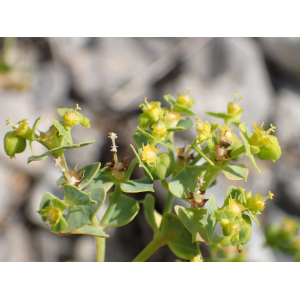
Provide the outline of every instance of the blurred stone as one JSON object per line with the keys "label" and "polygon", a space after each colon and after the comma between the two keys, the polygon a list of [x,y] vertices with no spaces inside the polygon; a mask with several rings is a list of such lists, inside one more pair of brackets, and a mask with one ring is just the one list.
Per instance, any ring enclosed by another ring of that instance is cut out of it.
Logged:
{"label": "blurred stone", "polygon": [[282,68],[288,72],[296,75],[300,79],[300,37],[262,37],[257,39],[261,44],[267,56]]}
{"label": "blurred stone", "polygon": [[74,259],[75,261],[84,262],[94,262],[96,258],[95,237],[86,235],[88,236],[81,235],[76,241],[74,247]]}

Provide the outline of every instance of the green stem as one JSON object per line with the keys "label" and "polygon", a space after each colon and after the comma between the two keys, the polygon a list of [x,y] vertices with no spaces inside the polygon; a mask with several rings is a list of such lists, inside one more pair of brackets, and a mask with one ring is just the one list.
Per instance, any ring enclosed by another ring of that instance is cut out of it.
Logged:
{"label": "green stem", "polygon": [[171,212],[174,200],[174,196],[169,190],[168,193],[165,204],[163,210],[163,215],[168,212]]}
{"label": "green stem", "polygon": [[158,235],[155,235],[152,241],[144,249],[133,261],[134,262],[143,262],[145,261],[158,250],[158,249],[167,244],[167,242],[165,238],[160,234],[156,234]]}
{"label": "green stem", "polygon": [[232,157],[230,158],[233,158],[245,152],[246,150],[244,145],[242,145],[242,146],[232,151],[230,156]]}
{"label": "green stem", "polygon": [[138,162],[139,162],[137,157],[135,157],[131,162],[129,167],[126,173],[123,181],[126,182],[129,180],[132,173],[134,169],[134,168]]}
{"label": "green stem", "polygon": [[96,262],[104,262],[105,260],[105,247],[106,239],[104,238],[95,236],[96,248]]}
{"label": "green stem", "polygon": [[62,160],[61,161],[61,165],[64,169],[65,167],[66,172],[69,172],[68,168],[64,154],[63,154],[60,156]]}
{"label": "green stem", "polygon": [[[117,183],[116,182],[114,191],[113,196],[109,204],[108,208],[105,213],[101,221],[101,224],[105,225],[108,224],[113,213],[117,204],[117,202],[122,193],[122,191],[120,188],[120,183]],[[104,229],[105,231],[105,228]]]}

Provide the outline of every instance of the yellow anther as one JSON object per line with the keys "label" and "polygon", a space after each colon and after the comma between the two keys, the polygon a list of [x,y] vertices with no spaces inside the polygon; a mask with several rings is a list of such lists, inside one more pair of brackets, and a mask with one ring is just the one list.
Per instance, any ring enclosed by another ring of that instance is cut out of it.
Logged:
{"label": "yellow anther", "polygon": [[270,124],[272,131],[275,132],[276,126],[275,126],[272,124]]}
{"label": "yellow anther", "polygon": [[7,121],[6,126],[12,123],[10,121],[11,117],[9,117],[6,121],[6,123]]}
{"label": "yellow anther", "polygon": [[81,110],[81,109],[78,105],[77,103],[76,105],[76,109],[74,110]]}
{"label": "yellow anther", "polygon": [[191,89],[187,87],[185,88],[187,91],[187,95],[191,90]]}
{"label": "yellow anther", "polygon": [[274,196],[274,195],[270,190],[269,192],[269,196],[272,201]]}
{"label": "yellow anther", "polygon": [[235,96],[239,95],[238,94],[238,91],[237,91],[232,94]]}

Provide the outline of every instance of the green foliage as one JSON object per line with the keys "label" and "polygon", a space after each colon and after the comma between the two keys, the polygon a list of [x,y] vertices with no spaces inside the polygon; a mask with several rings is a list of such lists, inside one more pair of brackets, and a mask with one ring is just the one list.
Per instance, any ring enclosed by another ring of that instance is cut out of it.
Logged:
{"label": "green foliage", "polygon": [[200,253],[200,251],[197,243],[192,243],[192,236],[190,232],[184,227],[182,223],[178,217],[170,213],[166,213],[163,217],[162,224],[162,228],[161,232],[164,237],[167,241],[168,245],[174,254],[180,258],[190,260],[192,259]]}
{"label": "green foliage", "polygon": [[[106,227],[118,227],[123,226],[127,224],[132,221],[139,211],[139,205],[137,201],[130,197],[123,195],[120,196],[118,200],[116,206],[108,224],[105,224]],[[113,205],[115,204],[111,202],[113,195],[114,194],[110,194],[108,198],[109,202],[109,205]]]}

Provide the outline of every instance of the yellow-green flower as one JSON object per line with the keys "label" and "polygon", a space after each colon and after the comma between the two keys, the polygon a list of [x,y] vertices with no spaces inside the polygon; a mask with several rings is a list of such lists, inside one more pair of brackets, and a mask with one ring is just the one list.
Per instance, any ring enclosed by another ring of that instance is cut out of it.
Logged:
{"label": "yellow-green flower", "polygon": [[167,137],[168,133],[164,119],[166,118],[164,117],[161,114],[161,116],[158,123],[157,124],[153,124],[151,128],[153,128],[153,132],[152,134],[157,140],[162,141]]}
{"label": "yellow-green flower", "polygon": [[266,132],[263,127],[264,123],[264,121],[259,129],[255,121],[254,124],[255,130],[254,128],[254,133],[251,137],[249,142],[251,143],[249,144],[256,146],[261,147],[265,145],[272,145],[272,143],[269,138],[269,134],[272,132],[275,132],[276,127],[271,124],[271,128],[269,128]]}
{"label": "yellow-green flower", "polygon": [[233,102],[229,102],[228,105],[227,113],[230,115],[237,117],[241,115],[243,112],[243,110],[240,105],[240,100],[244,98],[244,97],[240,95],[238,100],[237,97],[238,92],[236,92],[232,94],[236,97],[235,98]]}
{"label": "yellow-green flower", "polygon": [[152,145],[147,144],[145,147],[143,144],[142,159],[143,160],[147,162],[147,164],[151,164],[152,163],[156,164],[156,154],[162,150],[158,150]]}
{"label": "yellow-green flower", "polygon": [[154,102],[153,101],[149,103],[147,101],[147,97],[145,97],[145,104],[142,104],[138,107],[142,108],[143,112],[149,115],[150,118],[155,122],[159,120],[160,115],[162,112],[161,106],[161,102],[158,101]]}
{"label": "yellow-green flower", "polygon": [[185,94],[179,94],[177,95],[178,99],[176,103],[177,104],[190,108],[195,102],[196,101],[189,96],[190,89],[186,87],[187,91],[187,93]]}
{"label": "yellow-green flower", "polygon": [[274,194],[269,191],[269,195],[265,197],[259,194],[256,194],[253,198],[251,191],[244,196],[246,196],[246,200],[247,206],[248,208],[260,211],[263,211],[265,208],[265,201],[269,199],[273,199]]}
{"label": "yellow-green flower", "polygon": [[178,112],[173,111],[175,110],[171,110],[166,116],[166,124],[171,128],[176,126],[178,122],[181,118],[180,113]]}
{"label": "yellow-green flower", "polygon": [[211,126],[206,120],[206,123],[201,122],[201,120],[197,117],[196,116],[197,124],[197,131],[198,135],[197,139],[198,139],[200,143],[202,143],[208,139],[210,137],[211,133]]}
{"label": "yellow-green flower", "polygon": [[246,210],[246,209],[240,202],[235,199],[230,198],[229,203],[228,210],[231,212],[237,213],[236,214],[240,219],[242,216],[242,211]]}
{"label": "yellow-green flower", "polygon": [[89,119],[85,117],[80,113],[76,110],[81,110],[77,103],[76,106],[75,110],[73,109],[67,109],[63,116],[65,128],[68,130],[72,128],[74,126],[80,123],[83,126],[90,128],[90,126]]}
{"label": "yellow-green flower", "polygon": [[26,139],[30,136],[31,136],[32,132],[31,128],[28,126],[27,119],[25,119],[21,121],[18,122],[18,124],[11,123],[10,121],[10,117],[5,121],[7,122],[6,125],[11,125],[14,130],[13,133],[14,136],[18,136],[22,137]]}
{"label": "yellow-green flower", "polygon": [[51,224],[49,225],[54,225],[58,223],[59,220],[61,215],[62,215],[61,211],[56,207],[47,207],[45,208],[40,210],[39,212],[41,216],[45,222],[47,221]]}

